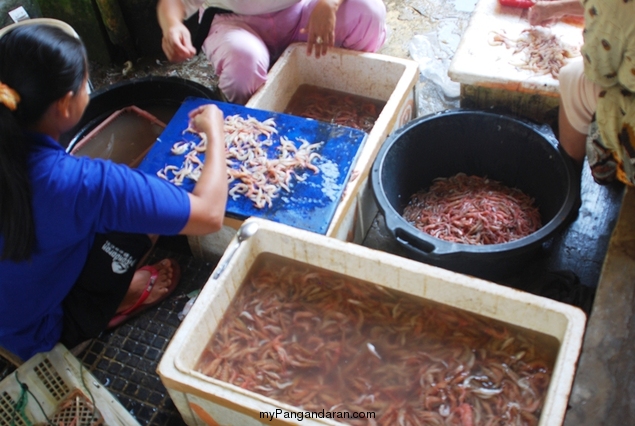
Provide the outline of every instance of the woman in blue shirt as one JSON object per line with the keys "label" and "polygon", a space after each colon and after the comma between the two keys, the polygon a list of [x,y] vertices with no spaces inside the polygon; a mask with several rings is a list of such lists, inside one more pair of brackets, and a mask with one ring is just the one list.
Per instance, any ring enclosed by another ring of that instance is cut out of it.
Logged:
{"label": "woman in blue shirt", "polygon": [[148,268],[136,269],[136,265],[152,245],[148,235],[202,235],[220,230],[225,212],[227,189],[222,112],[214,105],[207,105],[190,112],[191,127],[207,136],[206,165],[193,191],[189,193],[157,177],[109,161],[69,156],[56,140],[78,123],[89,101],[87,90],[88,68],[85,49],[80,40],[53,26],[34,24],[16,27],[0,38],[0,345],[25,360],[40,351],[49,350],[59,341],[70,347],[96,336],[107,327],[116,325],[131,313],[157,302],[176,284],[179,266],[168,259]]}

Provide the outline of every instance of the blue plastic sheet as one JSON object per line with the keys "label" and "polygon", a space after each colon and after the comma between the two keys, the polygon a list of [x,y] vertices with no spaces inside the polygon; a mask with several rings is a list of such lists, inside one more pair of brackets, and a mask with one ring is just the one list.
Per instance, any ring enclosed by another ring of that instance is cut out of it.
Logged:
{"label": "blue plastic sheet", "polygon": [[[241,220],[254,216],[270,220],[321,234],[325,234],[336,210],[357,157],[368,134],[360,130],[281,113],[255,109],[233,104],[199,98],[187,98],[175,114],[137,169],[154,175],[167,165],[181,166],[184,156],[171,154],[171,149],[174,143],[184,140],[198,142],[198,136],[189,132],[183,133],[189,122],[188,113],[202,104],[216,104],[223,112],[226,117],[237,114],[244,118],[252,117],[260,121],[270,118],[274,118],[278,133],[272,137],[273,145],[269,147],[264,147],[269,158],[276,158],[280,137],[285,136],[300,147],[299,137],[311,143],[323,142],[316,151],[322,158],[312,161],[320,170],[318,174],[308,170],[301,172],[307,178],[303,181],[292,179],[289,193],[282,189],[271,207],[256,208],[252,201],[243,195],[235,199],[229,197],[225,215]],[[195,182],[186,178],[182,187],[189,191],[193,189]],[[237,181],[230,183],[230,190]]]}

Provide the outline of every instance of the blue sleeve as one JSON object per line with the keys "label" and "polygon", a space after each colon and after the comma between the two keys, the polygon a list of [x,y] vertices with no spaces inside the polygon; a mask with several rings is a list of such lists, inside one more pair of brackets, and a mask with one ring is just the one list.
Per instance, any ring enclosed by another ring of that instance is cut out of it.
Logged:
{"label": "blue sleeve", "polygon": [[76,184],[75,205],[73,212],[88,212],[89,217],[85,217],[81,222],[93,224],[95,232],[102,233],[112,231],[138,233],[151,233],[163,235],[177,235],[185,226],[190,216],[190,202],[187,192],[164,180],[129,167],[102,160],[77,159],[67,157],[71,161],[75,160],[80,161],[81,167],[77,168],[79,185]]}

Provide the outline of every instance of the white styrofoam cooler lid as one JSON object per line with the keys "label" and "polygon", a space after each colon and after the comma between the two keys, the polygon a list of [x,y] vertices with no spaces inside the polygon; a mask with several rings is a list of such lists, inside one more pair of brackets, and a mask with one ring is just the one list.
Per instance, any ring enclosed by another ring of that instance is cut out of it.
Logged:
{"label": "white styrofoam cooler lid", "polygon": [[[559,93],[559,82],[550,75],[538,75],[529,70],[519,69],[510,62],[519,63],[522,59],[523,52],[513,56],[513,49],[509,49],[502,45],[489,45],[493,36],[492,31],[502,33],[513,39],[519,37],[522,31],[530,28],[527,16],[527,9],[500,6],[498,0],[480,0],[476,6],[450,65],[448,74],[451,79],[462,84],[506,87],[511,90],[526,89],[533,91]],[[583,44],[582,27],[559,21],[547,29],[559,37],[565,45],[579,47]]]}

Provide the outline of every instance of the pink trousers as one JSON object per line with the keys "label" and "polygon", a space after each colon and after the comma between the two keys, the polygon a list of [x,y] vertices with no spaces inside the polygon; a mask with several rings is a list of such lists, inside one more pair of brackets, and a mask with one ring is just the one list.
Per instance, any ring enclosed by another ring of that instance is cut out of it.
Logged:
{"label": "pink trousers", "polygon": [[[257,15],[220,14],[215,17],[202,49],[219,77],[219,87],[230,102],[245,104],[255,91],[266,82],[269,67],[292,42],[307,42],[307,35],[299,31],[307,27],[310,15],[317,0],[304,0],[284,10],[274,13]],[[383,45],[386,37],[385,23],[386,9],[382,0],[344,0],[337,13],[335,33],[335,46],[358,51],[375,52]]]}

